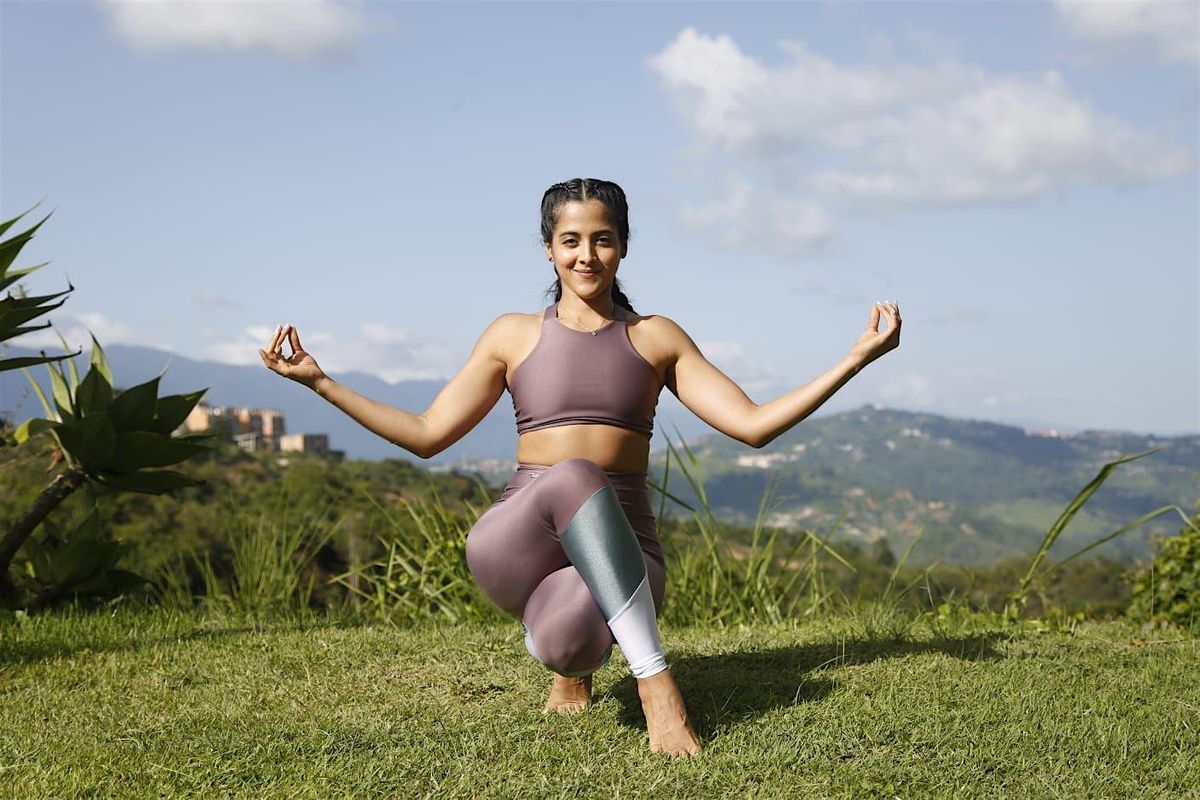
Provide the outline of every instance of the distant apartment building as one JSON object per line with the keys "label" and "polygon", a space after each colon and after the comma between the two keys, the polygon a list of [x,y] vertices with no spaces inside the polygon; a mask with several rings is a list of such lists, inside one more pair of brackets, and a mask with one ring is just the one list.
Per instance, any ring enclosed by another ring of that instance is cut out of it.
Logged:
{"label": "distant apartment building", "polygon": [[310,452],[324,454],[329,454],[329,442],[328,435],[319,433],[294,433],[281,436],[279,442],[281,451],[290,452]]}
{"label": "distant apartment building", "polygon": [[287,434],[284,414],[277,409],[244,407],[212,406],[199,402],[189,414],[182,427],[187,432],[206,432],[226,435],[241,448],[249,452],[277,452],[281,451],[329,453],[328,435],[321,433],[301,433]]}

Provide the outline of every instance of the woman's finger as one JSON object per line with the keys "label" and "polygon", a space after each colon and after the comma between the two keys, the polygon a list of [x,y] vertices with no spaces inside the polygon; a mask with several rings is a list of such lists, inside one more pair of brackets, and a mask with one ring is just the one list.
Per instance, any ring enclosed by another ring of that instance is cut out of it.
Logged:
{"label": "woman's finger", "polygon": [[282,326],[278,326],[271,335],[265,348],[265,351],[270,351],[274,350],[276,341]]}
{"label": "woman's finger", "polygon": [[287,326],[283,326],[280,331],[277,340],[275,351],[280,357],[283,357],[283,342],[285,341],[287,332]]}
{"label": "woman's finger", "polygon": [[298,332],[293,326],[290,330],[290,341],[294,353],[299,352],[303,350],[299,337]]}

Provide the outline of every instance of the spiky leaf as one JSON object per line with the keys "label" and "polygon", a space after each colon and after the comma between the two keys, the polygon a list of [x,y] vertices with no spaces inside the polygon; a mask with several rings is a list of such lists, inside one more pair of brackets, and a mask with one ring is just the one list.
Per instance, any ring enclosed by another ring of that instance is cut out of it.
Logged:
{"label": "spiky leaf", "polygon": [[68,455],[81,465],[84,470],[90,472],[106,467],[112,459],[116,444],[116,434],[106,412],[96,412],[86,417],[67,420],[55,430]]}
{"label": "spiky leaf", "polygon": [[75,396],[76,404],[79,414],[85,417],[101,412],[106,412],[113,401],[113,393],[112,386],[98,370],[93,366],[78,385]]}
{"label": "spiky leaf", "polygon": [[156,377],[146,382],[124,390],[113,399],[110,411],[114,426],[119,433],[129,431],[152,431],[155,412],[160,402],[157,395],[160,376]]}
{"label": "spiky leaf", "polygon": [[160,434],[144,431],[125,431],[117,434],[117,442],[113,457],[106,467],[119,472],[132,472],[143,468],[168,466],[177,464],[209,448],[204,444],[172,438]]}
{"label": "spiky leaf", "polygon": [[101,372],[111,387],[115,382],[102,348],[94,336],[89,331],[93,344],[93,348],[90,359],[90,364]]}
{"label": "spiky leaf", "polygon": [[100,483],[114,489],[153,494],[160,494],[185,487],[202,485],[207,481],[190,478],[180,473],[165,470],[122,474],[101,470],[93,476]]}
{"label": "spiky leaf", "polygon": [[21,423],[14,431],[14,437],[17,444],[23,444],[26,440],[43,432],[57,427],[60,423],[54,421],[41,418],[30,418]]}
{"label": "spiky leaf", "polygon": [[159,433],[170,434],[182,425],[194,407],[208,390],[208,387],[192,393],[159,397],[155,422],[150,428]]}

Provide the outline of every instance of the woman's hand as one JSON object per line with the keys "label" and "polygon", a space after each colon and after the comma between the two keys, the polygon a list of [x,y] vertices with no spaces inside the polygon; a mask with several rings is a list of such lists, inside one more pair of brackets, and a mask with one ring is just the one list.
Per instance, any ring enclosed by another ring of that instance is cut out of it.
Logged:
{"label": "woman's hand", "polygon": [[[872,306],[867,329],[860,337],[849,354],[860,363],[860,369],[884,354],[899,347],[901,323],[898,306],[893,302],[877,303]],[[889,324],[887,330],[881,333],[878,328],[881,316],[886,316]]]}
{"label": "woman's hand", "polygon": [[[267,367],[273,371],[313,389],[318,380],[326,376],[312,356],[304,351],[295,328],[290,325],[278,326],[266,350],[259,349],[260,356]],[[289,357],[283,356],[283,343],[286,338],[294,353]]]}

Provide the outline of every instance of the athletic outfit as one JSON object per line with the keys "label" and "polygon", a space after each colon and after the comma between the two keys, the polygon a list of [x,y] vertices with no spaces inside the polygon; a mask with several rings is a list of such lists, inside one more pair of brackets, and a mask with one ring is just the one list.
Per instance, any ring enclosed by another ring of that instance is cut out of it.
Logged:
{"label": "athletic outfit", "polygon": [[[667,667],[655,620],[665,596],[665,564],[646,485],[647,472],[608,472],[586,458],[571,458],[552,465],[521,463],[495,502],[480,516],[466,539],[468,569],[491,601],[523,622],[526,648],[537,660],[560,675],[588,675],[608,660],[614,641],[621,646],[635,677],[648,677]],[[540,336],[532,352],[514,371],[510,385],[518,433],[569,424],[607,424],[634,430],[650,439],[660,386],[656,369],[632,347],[624,321],[613,320],[593,333],[574,330],[557,320],[558,302],[543,310]]]}

